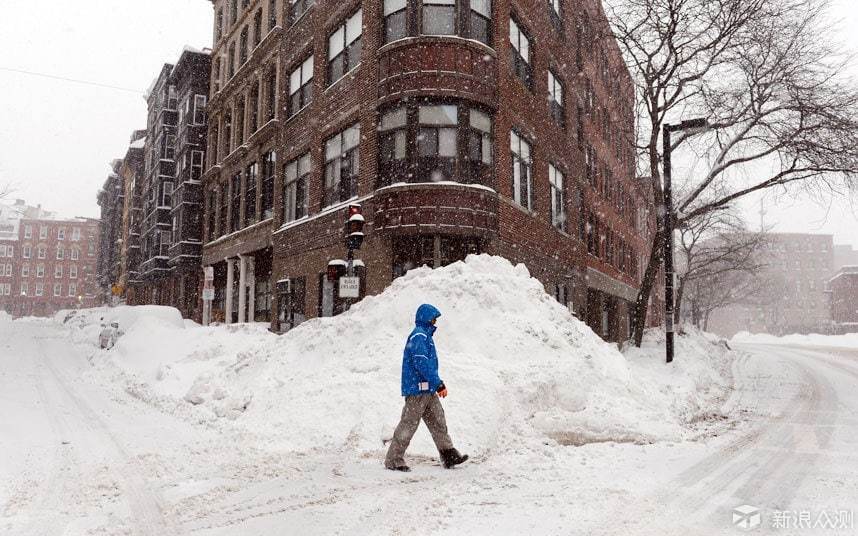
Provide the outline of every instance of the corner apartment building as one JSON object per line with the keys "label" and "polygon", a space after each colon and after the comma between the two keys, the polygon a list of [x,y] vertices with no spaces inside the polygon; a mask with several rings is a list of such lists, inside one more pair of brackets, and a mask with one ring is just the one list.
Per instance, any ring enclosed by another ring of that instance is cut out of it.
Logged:
{"label": "corner apartment building", "polygon": [[98,302],[98,283],[96,277],[96,254],[99,243],[99,221],[87,218],[59,219],[37,207],[29,207],[21,201],[10,207],[4,205],[0,239],[0,308],[16,317],[27,316],[49,316],[61,309],[95,306]]}
{"label": "corner apartment building", "polygon": [[765,283],[761,292],[746,303],[738,303],[713,312],[708,323],[709,330],[725,337],[731,337],[740,331],[778,335],[797,333],[829,333],[831,323],[830,297],[825,287],[833,272],[834,252],[833,235],[792,233],[768,233],[765,249],[755,253],[764,265],[757,277]]}
{"label": "corner apartment building", "polygon": [[608,340],[624,339],[641,274],[654,214],[649,196],[635,184],[632,140],[634,88],[615,41],[596,38],[608,27],[600,2],[595,1],[373,0],[339,2],[214,0],[215,38],[209,110],[209,156],[203,180],[206,205],[203,265],[215,268],[215,320],[270,322],[274,330],[284,331],[308,317],[334,315],[346,308],[335,283],[325,276],[328,261],[345,257],[342,229],[348,203],[360,202],[367,221],[360,274],[362,295],[379,293],[396,277],[419,265],[442,266],[478,252],[494,254],[525,264],[550,292]]}
{"label": "corner apartment building", "polygon": [[201,201],[201,180],[206,147],[206,113],[210,64],[209,52],[185,48],[176,65],[165,63],[147,95],[148,111],[147,131],[143,152],[144,169],[142,191],[142,218],[140,224],[140,253],[139,274],[133,282],[134,302],[176,306],[187,317],[199,318],[200,310],[199,302],[202,206]]}
{"label": "corner apartment building", "polygon": [[98,204],[100,208],[100,223],[99,242],[96,270],[96,277],[101,294],[102,301],[106,302],[110,299],[113,287],[118,284],[121,268],[121,251],[123,246],[122,233],[122,226],[123,210],[125,203],[125,188],[124,183],[119,174],[122,160],[115,159],[111,164],[112,169],[97,196]]}

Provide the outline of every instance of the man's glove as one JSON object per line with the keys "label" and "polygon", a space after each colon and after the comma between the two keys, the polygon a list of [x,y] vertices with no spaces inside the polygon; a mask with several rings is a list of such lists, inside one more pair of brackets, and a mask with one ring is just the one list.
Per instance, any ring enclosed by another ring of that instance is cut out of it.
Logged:
{"label": "man's glove", "polygon": [[436,391],[440,398],[444,398],[448,395],[446,386],[445,386],[442,382]]}

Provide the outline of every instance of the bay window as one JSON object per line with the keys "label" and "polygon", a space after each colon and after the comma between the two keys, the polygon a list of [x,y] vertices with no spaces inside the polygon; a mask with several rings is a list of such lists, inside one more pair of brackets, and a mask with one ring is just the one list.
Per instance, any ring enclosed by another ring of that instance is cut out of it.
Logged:
{"label": "bay window", "polygon": [[290,116],[297,113],[311,102],[312,98],[312,87],[314,63],[312,54],[298,66],[290,75]]}
{"label": "bay window", "polygon": [[456,35],[466,38],[477,40],[491,47],[491,0],[384,0],[383,8],[384,22],[383,41],[387,43],[410,36],[423,35]]}
{"label": "bay window", "polygon": [[387,43],[406,37],[408,34],[407,11],[407,0],[384,0],[383,12],[384,18],[384,42]]}
{"label": "bay window", "polygon": [[357,180],[359,173],[359,155],[360,125],[356,124],[326,140],[325,146],[324,202],[324,207],[343,201],[357,195]]}
{"label": "bay window", "polygon": [[532,152],[531,144],[516,131],[512,130],[510,134],[513,169],[513,198],[516,203],[529,210],[532,210]]}
{"label": "bay window", "polygon": [[285,168],[284,199],[284,222],[290,222],[304,217],[308,215],[309,195],[308,184],[311,171],[311,158],[309,152],[288,163]]}
{"label": "bay window", "polygon": [[463,102],[432,102],[418,103],[412,101],[398,105],[383,113],[379,122],[379,187],[399,182],[429,182],[450,181],[490,185],[492,181],[492,119],[490,115]]}
{"label": "bay window", "polygon": [[328,39],[328,85],[332,84],[360,63],[362,44],[361,46],[362,26],[362,9],[359,9],[331,34]]}

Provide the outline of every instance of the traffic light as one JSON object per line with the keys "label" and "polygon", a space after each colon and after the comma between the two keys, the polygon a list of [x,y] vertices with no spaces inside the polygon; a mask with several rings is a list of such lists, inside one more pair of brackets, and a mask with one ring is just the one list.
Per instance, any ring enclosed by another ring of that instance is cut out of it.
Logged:
{"label": "traffic light", "polygon": [[365,219],[362,213],[362,208],[360,204],[349,204],[346,225],[347,248],[350,250],[360,249],[364,236],[363,230]]}

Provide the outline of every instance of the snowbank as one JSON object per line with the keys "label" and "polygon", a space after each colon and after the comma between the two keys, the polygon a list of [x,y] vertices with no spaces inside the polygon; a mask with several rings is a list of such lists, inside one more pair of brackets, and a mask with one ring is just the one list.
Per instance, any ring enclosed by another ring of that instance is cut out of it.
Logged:
{"label": "snowbank", "polygon": [[5,311],[0,310],[0,323],[7,323],[12,322],[12,317]]}
{"label": "snowbank", "polygon": [[841,335],[833,335],[811,334],[806,335],[794,334],[783,336],[777,336],[766,334],[753,334],[743,330],[732,337],[731,341],[739,343],[768,344],[800,345],[833,347],[858,348],[858,333],[853,333]]}
{"label": "snowbank", "polygon": [[[479,255],[437,270],[423,268],[410,271],[378,296],[367,297],[342,316],[310,320],[283,336],[272,335],[261,325],[199,327],[165,319],[161,311],[138,308],[136,321],[119,320],[126,332],[111,351],[93,350],[95,369],[113,382],[125,378],[127,392],[180,416],[240,428],[260,446],[280,451],[348,450],[361,455],[379,456],[397,423],[403,402],[399,392],[402,349],[419,304],[432,303],[442,311],[435,338],[440,360],[440,374],[451,394],[444,402],[450,432],[456,444],[476,456],[542,448],[547,445],[613,441],[646,442],[681,439],[689,434],[687,426],[729,381],[729,355],[701,335],[678,341],[680,351],[694,357],[667,368],[652,346],[628,352],[631,363],[612,345],[604,342],[543,290],[523,265],[514,266],[503,258]],[[421,427],[408,453],[436,456],[428,431]],[[90,322],[102,313],[88,314]]]}

